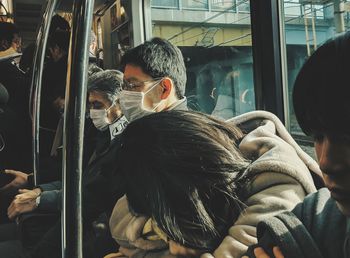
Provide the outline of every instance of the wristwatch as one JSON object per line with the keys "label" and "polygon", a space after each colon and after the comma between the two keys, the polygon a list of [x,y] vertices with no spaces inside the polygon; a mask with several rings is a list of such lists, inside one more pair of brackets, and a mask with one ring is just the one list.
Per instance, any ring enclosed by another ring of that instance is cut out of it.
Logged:
{"label": "wristwatch", "polygon": [[38,207],[40,203],[40,200],[41,196],[40,194],[37,198],[36,196],[35,204],[36,202],[36,207]]}

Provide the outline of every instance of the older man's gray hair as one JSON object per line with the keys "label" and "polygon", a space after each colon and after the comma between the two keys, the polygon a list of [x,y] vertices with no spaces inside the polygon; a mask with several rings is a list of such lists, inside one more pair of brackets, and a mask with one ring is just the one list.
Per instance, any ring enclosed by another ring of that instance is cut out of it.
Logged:
{"label": "older man's gray hair", "polygon": [[89,77],[88,84],[88,93],[95,91],[103,94],[107,97],[109,101],[114,102],[115,100],[119,95],[121,90],[122,90],[121,86],[123,81],[123,73],[117,70],[103,70],[94,73]]}

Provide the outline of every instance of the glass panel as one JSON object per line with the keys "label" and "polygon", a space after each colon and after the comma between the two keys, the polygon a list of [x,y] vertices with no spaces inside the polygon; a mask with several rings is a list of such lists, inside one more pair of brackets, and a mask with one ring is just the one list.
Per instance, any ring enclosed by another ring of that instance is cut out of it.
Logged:
{"label": "glass panel", "polygon": [[178,1],[180,0],[151,0],[151,6],[154,7],[169,7],[178,8]]}
{"label": "glass panel", "polygon": [[[190,108],[227,119],[245,112],[255,110],[255,98],[253,78],[253,63],[250,18],[250,13],[238,13],[232,12],[236,6],[236,1],[217,1],[211,0],[210,4],[222,7],[222,11],[218,8],[209,10],[170,9],[162,9],[152,8],[153,36],[161,37],[167,39],[179,47],[183,54],[187,70],[187,83],[186,94]],[[190,2],[198,4],[205,1],[182,1],[183,7],[185,2]],[[249,0],[244,0],[241,4],[249,5]]]}
{"label": "glass panel", "polygon": [[227,10],[236,11],[236,6],[235,8],[236,0],[211,0],[211,9],[214,10]]}
{"label": "glass panel", "polygon": [[248,1],[244,0],[237,0],[236,6],[237,12],[249,13],[250,11],[250,5]]}
{"label": "glass panel", "polygon": [[131,35],[132,37],[131,30],[132,25],[131,14],[131,2],[126,0],[117,0],[115,4],[110,8],[111,34],[112,64],[114,68],[120,63],[121,57],[127,49],[131,48],[131,41],[132,43]]}
{"label": "glass panel", "polygon": [[182,4],[182,7],[185,8],[202,9],[208,9],[208,0],[180,0]]}
{"label": "glass panel", "polygon": [[[330,38],[334,36],[339,32],[345,31],[349,26],[348,12],[344,15],[340,12],[334,11],[337,7],[334,0],[330,1],[324,0],[284,0],[284,15],[286,42],[287,61],[288,89],[290,114],[289,118],[290,126],[290,130],[293,135],[302,136],[302,132],[296,120],[292,103],[292,95],[293,87],[296,77],[304,62],[320,45]],[[345,25],[344,27],[341,23],[336,24],[335,19],[335,12],[337,16],[344,16]],[[339,7],[339,0],[338,2],[338,9]]]}

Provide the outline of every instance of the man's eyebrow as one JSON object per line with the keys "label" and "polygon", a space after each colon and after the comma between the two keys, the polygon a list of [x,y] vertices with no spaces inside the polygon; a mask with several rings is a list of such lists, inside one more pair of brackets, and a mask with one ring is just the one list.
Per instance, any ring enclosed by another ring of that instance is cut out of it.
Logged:
{"label": "man's eyebrow", "polygon": [[127,81],[139,81],[137,82],[141,81],[137,78],[135,77],[128,77],[130,78],[125,79],[127,78],[123,78]]}

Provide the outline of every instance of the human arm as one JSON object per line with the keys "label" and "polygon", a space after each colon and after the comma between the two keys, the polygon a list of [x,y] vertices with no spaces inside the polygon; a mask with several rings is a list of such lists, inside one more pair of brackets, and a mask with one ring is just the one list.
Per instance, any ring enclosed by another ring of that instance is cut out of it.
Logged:
{"label": "human arm", "polygon": [[245,202],[246,208],[241,214],[233,225],[229,230],[229,234],[224,239],[218,248],[214,252],[213,254],[205,254],[201,256],[202,258],[219,257],[227,258],[240,257],[245,253],[250,245],[256,244],[257,240],[256,235],[256,225],[262,220],[288,210],[292,210],[296,204],[300,203],[307,194],[302,185],[294,178],[281,173],[266,172],[258,175],[254,180],[251,185],[250,195]]}
{"label": "human arm", "polygon": [[[43,184],[32,190],[24,189],[20,189],[18,195],[16,195],[14,199],[10,205],[8,209],[8,215],[10,219],[13,219],[19,215],[25,213],[32,212],[36,210],[42,212],[59,212],[61,209],[62,196],[61,185],[61,181],[56,181],[47,184]],[[40,200],[36,199],[40,196]]]}
{"label": "human arm", "polygon": [[37,208],[37,204],[36,199],[40,196],[41,192],[42,191],[38,188],[34,189],[35,190],[21,189],[19,190],[19,194],[15,196],[14,200],[13,200],[8,208],[8,216],[10,220],[14,219],[19,215],[23,213],[31,212]]}
{"label": "human arm", "polygon": [[28,184],[28,174],[20,171],[6,169],[4,172],[4,173],[15,176],[14,177],[14,179],[9,183],[4,186],[0,189],[0,192],[4,192],[16,190],[23,188]]}

